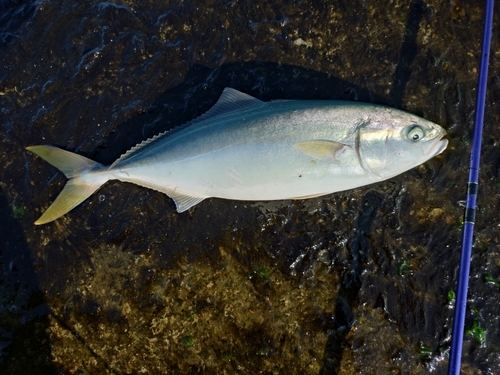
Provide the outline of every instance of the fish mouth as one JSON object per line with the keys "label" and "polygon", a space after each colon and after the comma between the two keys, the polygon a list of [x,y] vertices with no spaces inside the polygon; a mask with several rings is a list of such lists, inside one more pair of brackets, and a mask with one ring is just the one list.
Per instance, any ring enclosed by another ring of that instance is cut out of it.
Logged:
{"label": "fish mouth", "polygon": [[441,137],[436,140],[433,143],[429,148],[427,154],[427,155],[431,155],[431,157],[435,156],[441,153],[446,149],[448,144],[448,140],[446,139],[441,139]]}

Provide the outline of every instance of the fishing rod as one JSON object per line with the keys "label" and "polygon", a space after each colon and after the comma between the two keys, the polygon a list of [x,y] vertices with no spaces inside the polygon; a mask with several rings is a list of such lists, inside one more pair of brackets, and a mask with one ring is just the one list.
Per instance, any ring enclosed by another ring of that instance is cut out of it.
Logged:
{"label": "fishing rod", "polygon": [[478,180],[480,164],[480,157],[486,93],[488,72],[488,63],[490,52],[490,45],[492,33],[492,24],[493,18],[494,0],[487,0],[486,5],[480,68],[479,73],[475,118],[475,123],[470,163],[469,176],[464,222],[463,227],[462,248],[461,255],[453,325],[451,349],[448,370],[448,375],[458,375],[460,371],[462,349],[468,285],[472,244],[475,218],[476,206],[476,201],[478,189]]}

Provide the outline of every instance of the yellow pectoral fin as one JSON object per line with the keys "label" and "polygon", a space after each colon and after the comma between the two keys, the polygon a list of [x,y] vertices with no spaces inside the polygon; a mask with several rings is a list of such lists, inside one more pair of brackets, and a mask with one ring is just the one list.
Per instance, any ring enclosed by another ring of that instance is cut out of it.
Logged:
{"label": "yellow pectoral fin", "polygon": [[345,144],[333,141],[323,140],[311,140],[309,141],[299,142],[294,144],[293,147],[297,150],[303,153],[316,159],[323,160],[327,160],[336,161],[336,154],[345,148],[350,146]]}
{"label": "yellow pectoral fin", "polygon": [[288,198],[287,199],[295,200],[299,200],[306,199],[314,198],[322,196],[329,194],[329,192],[324,192],[326,193],[316,193],[308,195],[301,196],[297,196]]}

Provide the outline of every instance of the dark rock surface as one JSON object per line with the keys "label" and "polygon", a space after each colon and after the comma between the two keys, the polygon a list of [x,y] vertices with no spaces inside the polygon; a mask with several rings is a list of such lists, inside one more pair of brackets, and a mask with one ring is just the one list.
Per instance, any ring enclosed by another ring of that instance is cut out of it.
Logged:
{"label": "dark rock surface", "polygon": [[[0,372],[7,374],[359,374],[446,374],[453,314],[452,291],[456,288],[462,221],[473,124],[484,2],[400,1],[159,1],[83,2],[47,0],[24,5],[12,0],[0,5],[0,326]],[[38,228],[32,224],[56,197],[66,180],[62,174],[24,149],[33,144],[51,144],[76,152],[102,163],[110,163],[134,144],[200,115],[210,108],[227,85],[262,99],[343,99],[379,103],[401,108],[440,124],[448,131],[449,147],[442,155],[388,182],[308,201],[261,203],[208,200],[186,213],[176,214],[172,201],[165,195],[129,184],[109,182],[82,205],[55,222]],[[500,262],[499,167],[500,38],[497,26],[493,38],[483,144],[482,164],[462,368],[464,374],[500,374]]]}

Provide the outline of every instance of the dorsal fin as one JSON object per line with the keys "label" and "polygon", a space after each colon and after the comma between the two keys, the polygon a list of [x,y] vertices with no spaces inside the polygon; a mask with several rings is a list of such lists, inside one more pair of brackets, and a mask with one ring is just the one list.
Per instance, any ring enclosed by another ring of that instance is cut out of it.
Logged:
{"label": "dorsal fin", "polygon": [[152,137],[134,146],[114,162],[109,168],[113,168],[117,164],[122,162],[128,159],[134,155],[140,150],[149,146],[165,136],[168,136],[206,120],[224,116],[230,113],[246,109],[257,108],[265,104],[265,102],[231,88],[225,88],[215,105],[202,115],[186,123]]}
{"label": "dorsal fin", "polygon": [[203,115],[196,119],[204,120],[226,114],[234,111],[253,108],[257,108],[266,103],[262,101],[232,88],[225,88],[219,99],[215,105],[208,111]]}

